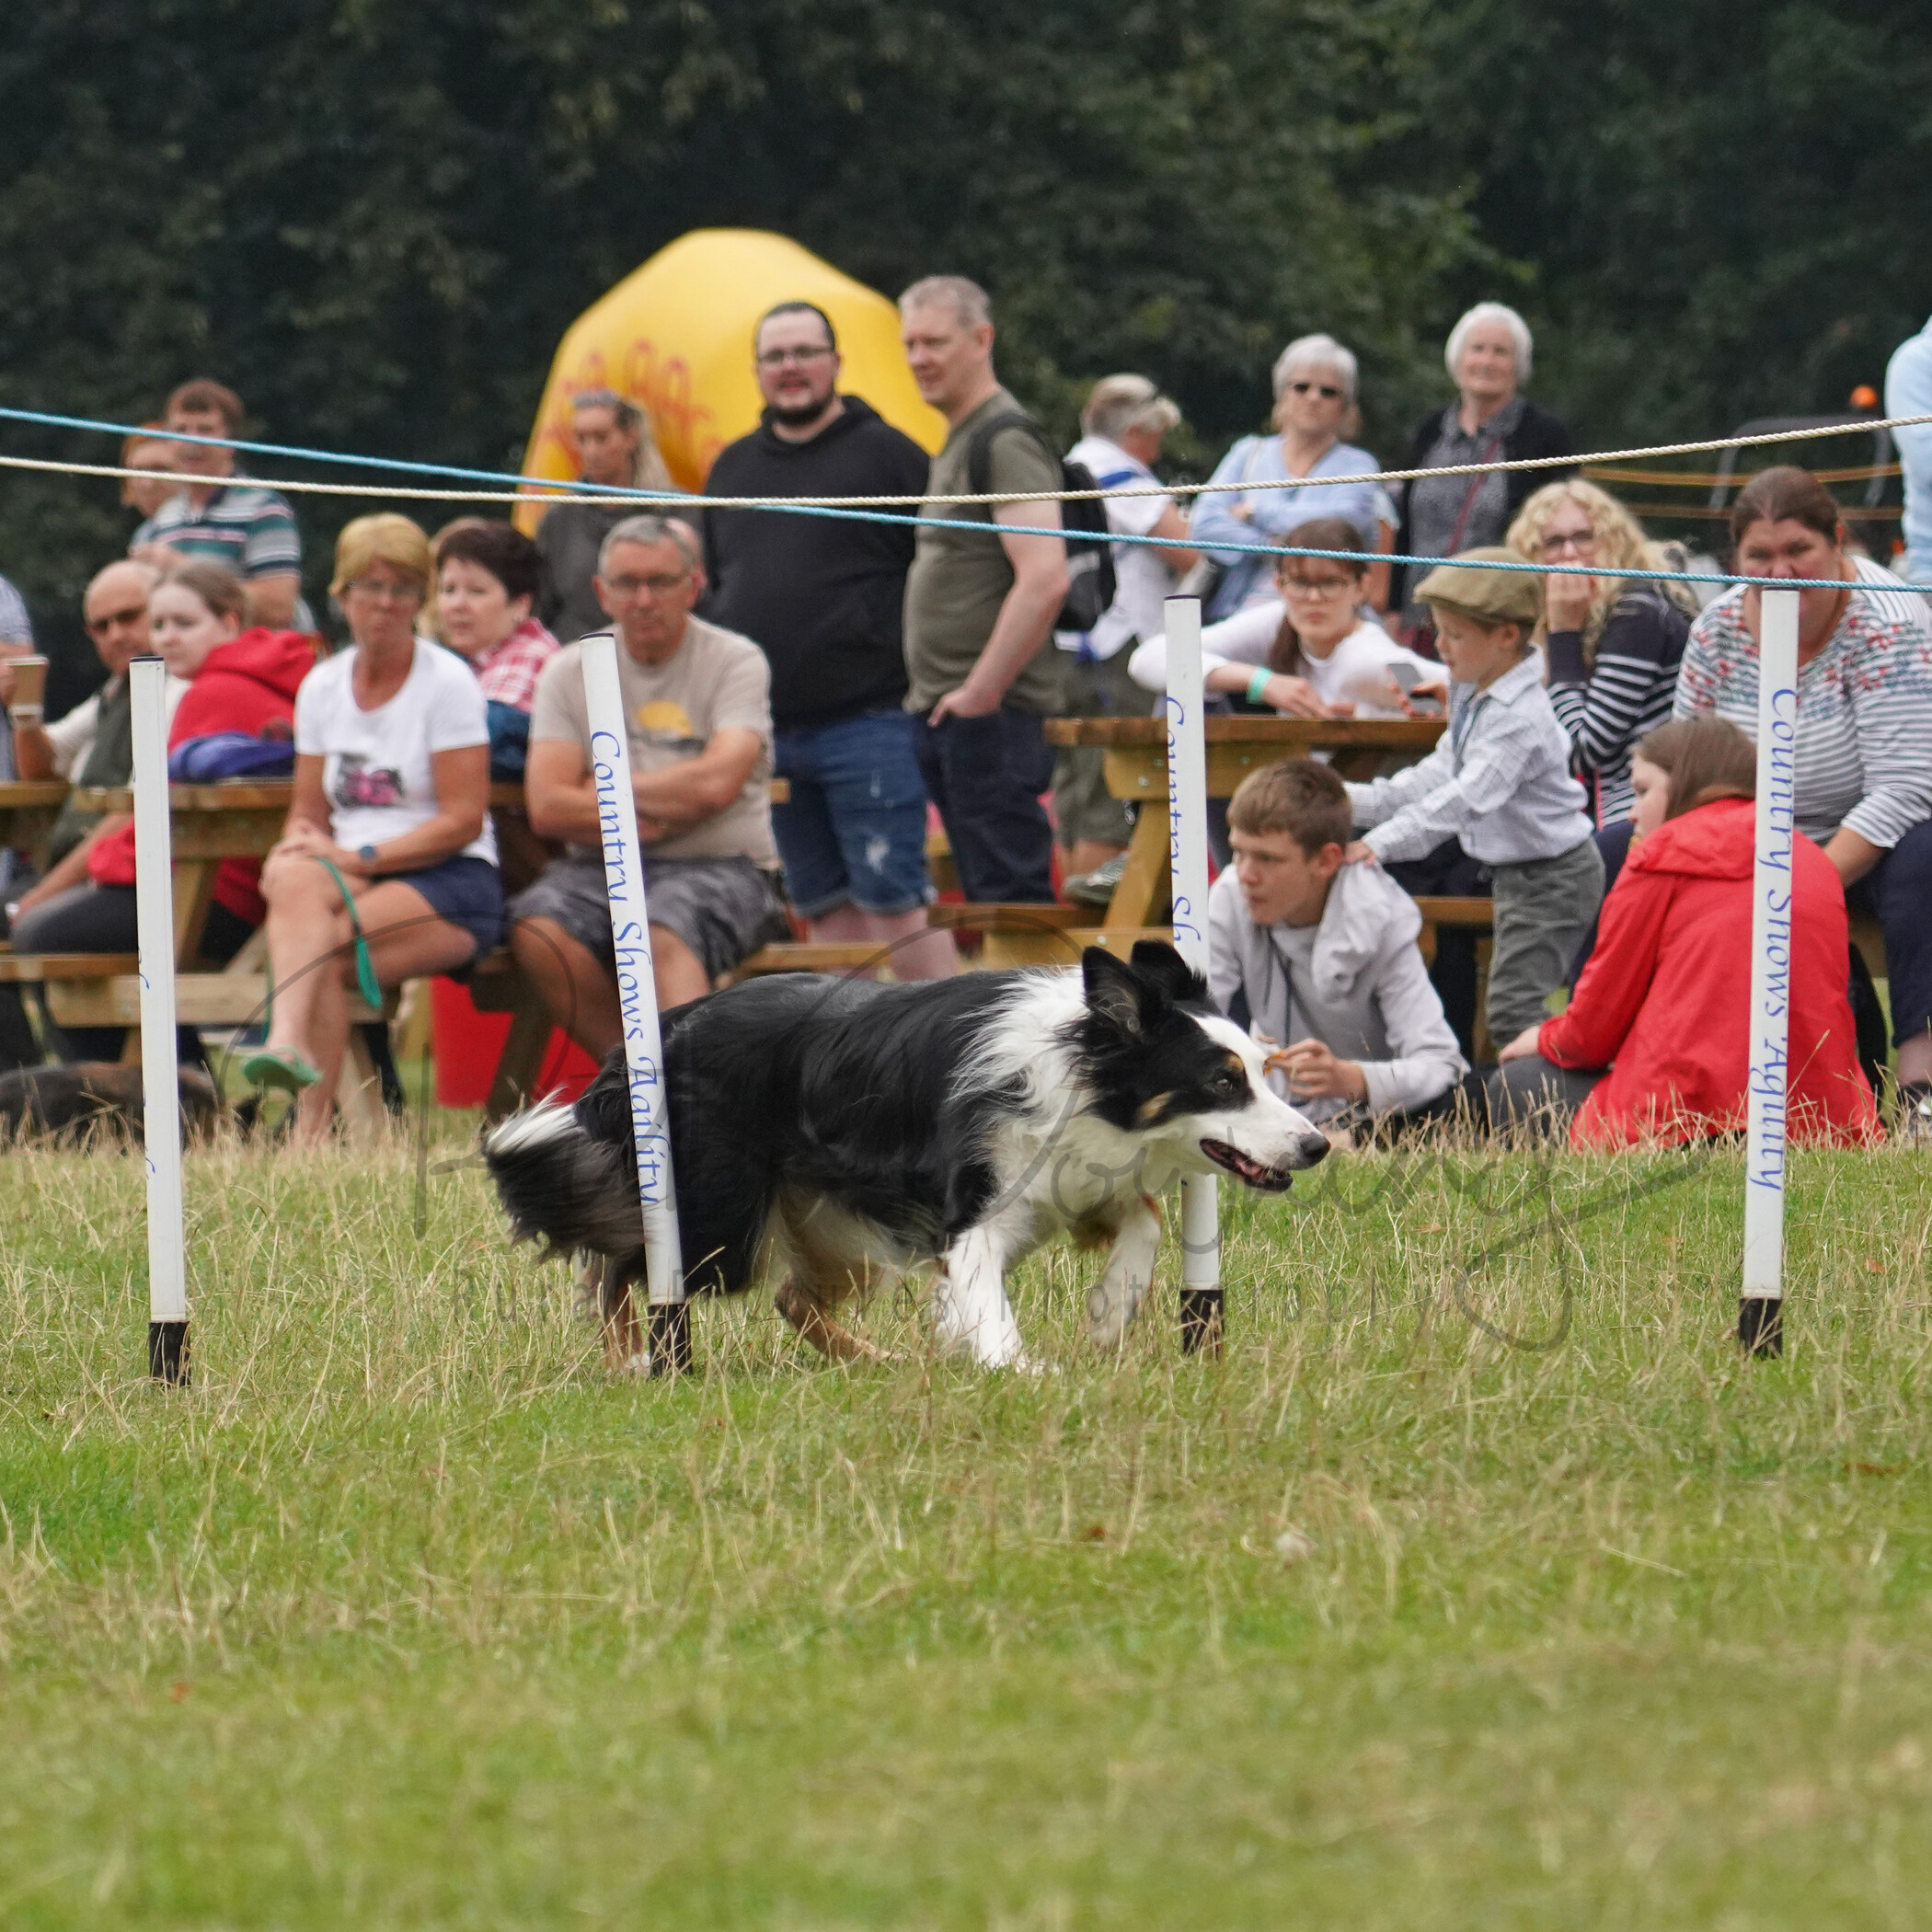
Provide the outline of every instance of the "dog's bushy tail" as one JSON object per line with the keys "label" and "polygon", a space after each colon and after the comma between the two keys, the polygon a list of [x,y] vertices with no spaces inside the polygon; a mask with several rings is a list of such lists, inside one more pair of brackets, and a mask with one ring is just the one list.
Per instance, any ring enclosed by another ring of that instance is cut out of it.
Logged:
{"label": "dog's bushy tail", "polygon": [[626,1150],[588,1133],[570,1105],[546,1101],[510,1118],[486,1134],[483,1156],[517,1238],[545,1242],[548,1252],[568,1255],[585,1248],[613,1258],[642,1248],[642,1222],[634,1179],[627,1175]]}

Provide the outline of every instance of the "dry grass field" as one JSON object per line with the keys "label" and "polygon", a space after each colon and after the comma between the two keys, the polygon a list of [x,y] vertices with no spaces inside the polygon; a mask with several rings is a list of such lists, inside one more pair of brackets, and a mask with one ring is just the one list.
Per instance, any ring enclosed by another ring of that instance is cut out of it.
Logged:
{"label": "dry grass field", "polygon": [[1177,1358],[1170,1285],[1120,1360],[1093,1358],[1080,1338],[1086,1259],[1055,1252],[1019,1276],[1020,1320],[1054,1372],[989,1378],[926,1354],[914,1305],[876,1305],[867,1328],[904,1352],[886,1369],[823,1369],[761,1303],[699,1310],[699,1374],[671,1386],[614,1383],[560,1269],[508,1248],[460,1121],[431,1148],[307,1158],[241,1147],[190,1156],[195,1386],[183,1395],[146,1384],[141,1172],[122,1156],[11,1153],[0,1286],[0,1923],[10,1928],[704,1926],[972,1928],[1915,1926],[1932,1892],[1931,1166],[1907,1155],[1799,1157],[1791,1200],[1791,1350],[1781,1363],[1743,1363],[1732,1344],[1741,1168],[1731,1154],[1585,1161],[1470,1154],[1332,1162],[1285,1200],[1225,1204],[1231,1347],[1219,1365]]}

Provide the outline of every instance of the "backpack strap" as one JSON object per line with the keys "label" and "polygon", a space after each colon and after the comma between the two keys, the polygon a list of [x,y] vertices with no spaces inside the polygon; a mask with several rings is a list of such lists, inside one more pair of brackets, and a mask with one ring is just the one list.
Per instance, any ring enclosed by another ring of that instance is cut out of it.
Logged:
{"label": "backpack strap", "polygon": [[[1061,460],[1043,427],[1025,410],[1013,410],[1000,414],[980,425],[972,433],[968,451],[968,494],[985,495],[991,490],[991,456],[993,442],[997,435],[1011,428],[1023,428],[1038,441],[1057,466]],[[990,505],[971,505],[971,513],[978,519],[992,522]]]}

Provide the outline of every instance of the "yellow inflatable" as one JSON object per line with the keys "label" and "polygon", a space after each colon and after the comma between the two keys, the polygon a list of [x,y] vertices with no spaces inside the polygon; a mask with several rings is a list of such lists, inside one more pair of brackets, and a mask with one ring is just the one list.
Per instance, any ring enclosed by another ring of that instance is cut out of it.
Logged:
{"label": "yellow inflatable", "polygon": [[[679,487],[698,490],[721,448],[755,427],[762,407],[752,364],[752,335],[759,316],[780,301],[810,300],[833,318],[844,361],[841,387],[868,400],[883,417],[930,451],[939,448],[947,429],[942,416],[920,399],[899,343],[899,316],[893,304],[782,236],[752,230],[710,229],[693,232],[670,244],[605,294],[570,327],[557,351],[525,455],[524,477],[573,479],[580,474],[570,436],[570,397],[588,388],[608,387],[648,408],[669,471]],[[534,503],[518,511],[518,523],[533,532],[543,510]]]}

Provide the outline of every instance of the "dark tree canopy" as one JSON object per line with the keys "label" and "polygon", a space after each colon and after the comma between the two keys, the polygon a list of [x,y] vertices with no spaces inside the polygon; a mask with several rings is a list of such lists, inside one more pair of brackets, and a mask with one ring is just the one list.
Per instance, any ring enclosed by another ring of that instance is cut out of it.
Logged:
{"label": "dark tree canopy", "polygon": [[[0,402],[132,420],[153,415],[174,381],[206,373],[236,386],[270,439],[513,468],[558,336],[577,312],[663,243],[700,224],[777,228],[887,292],[938,269],[972,273],[995,293],[1006,379],[1066,430],[1084,384],[1119,367],[1154,374],[1190,412],[1179,454],[1196,472],[1266,412],[1268,364],[1290,335],[1327,328],[1363,356],[1367,443],[1393,459],[1417,411],[1446,394],[1439,346],[1456,312],[1483,293],[1515,302],[1539,332],[1535,393],[1593,443],[1716,432],[1759,410],[1836,408],[1932,306],[1927,28],[1902,0],[1720,7],[1707,0],[1549,9],[1516,0],[1083,0],[949,7],[892,0],[35,0],[0,26],[0,245],[11,272],[0,325]],[[0,563],[47,621],[67,619],[87,572],[126,541],[111,485],[0,476]],[[108,439],[3,427],[0,449],[103,460]],[[313,588],[333,529],[360,504],[304,502]]]}

